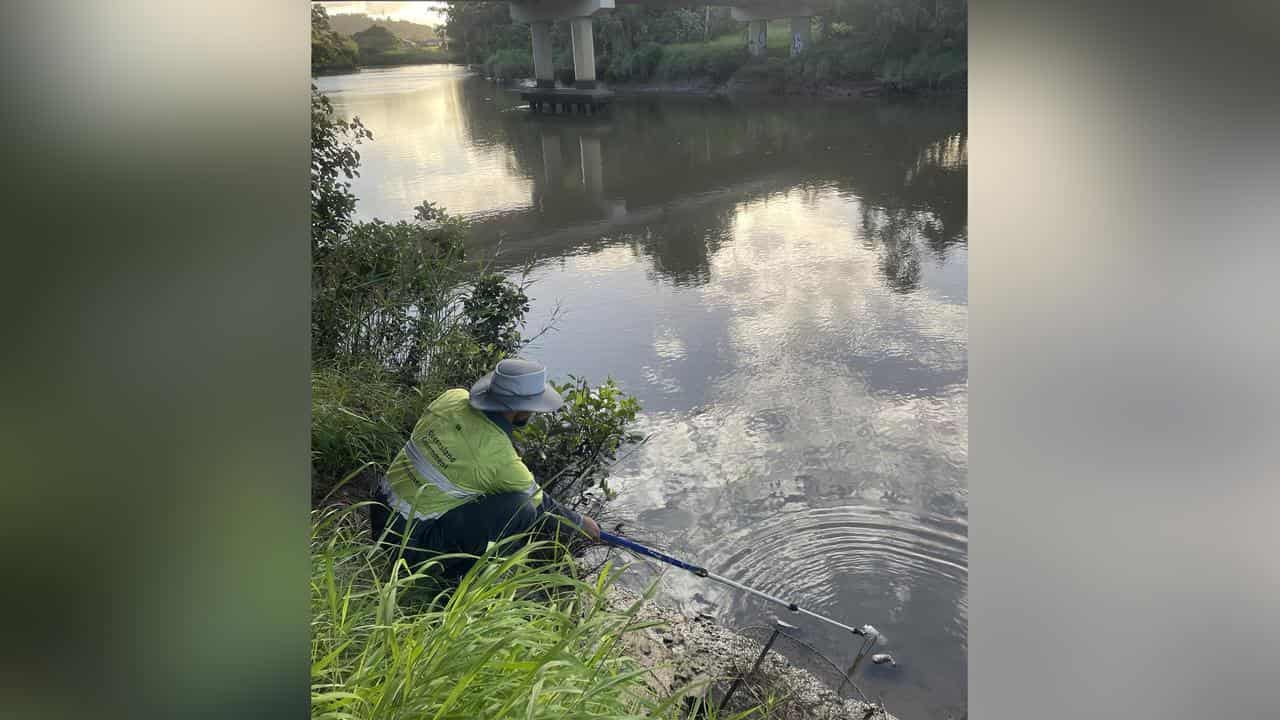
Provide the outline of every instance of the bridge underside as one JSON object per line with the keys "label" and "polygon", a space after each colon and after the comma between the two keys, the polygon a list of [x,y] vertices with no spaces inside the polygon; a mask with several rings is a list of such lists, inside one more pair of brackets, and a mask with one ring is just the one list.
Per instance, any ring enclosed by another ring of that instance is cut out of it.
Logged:
{"label": "bridge underside", "polygon": [[[555,88],[550,27],[552,22],[568,20],[570,24],[576,89],[584,90],[596,88],[596,72],[592,18],[596,15],[616,8],[616,4],[658,7],[680,7],[695,4],[687,0],[510,0],[510,11],[513,21],[530,24],[534,73],[538,88],[547,90]],[[733,19],[749,23],[745,45],[753,56],[764,56],[767,48],[767,21],[775,19],[791,19],[790,51],[793,56],[803,52],[811,43],[810,19],[818,12],[823,1],[799,2],[792,0],[720,0],[715,6],[730,7]]]}

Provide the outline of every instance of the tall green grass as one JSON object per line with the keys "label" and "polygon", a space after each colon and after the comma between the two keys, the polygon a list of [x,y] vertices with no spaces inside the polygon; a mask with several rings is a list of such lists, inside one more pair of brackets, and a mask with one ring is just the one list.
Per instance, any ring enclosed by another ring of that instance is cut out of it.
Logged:
{"label": "tall green grass", "polygon": [[384,470],[397,453],[433,395],[424,394],[422,387],[408,387],[394,380],[372,362],[347,368],[319,367],[312,372],[312,420],[311,424],[312,484],[314,494],[324,495],[343,477],[369,463]]}
{"label": "tall green grass", "polygon": [[[377,549],[361,537],[357,506],[329,507],[313,511],[311,596],[312,618],[312,718],[331,720],[362,718],[429,718],[465,720],[496,718],[556,719],[563,718],[689,718],[681,693],[656,697],[644,683],[645,670],[623,651],[623,636],[646,626],[635,619],[642,601],[622,610],[610,608],[603,598],[618,572],[608,565],[590,582],[576,578],[569,559],[540,564],[533,560],[546,546],[509,543],[491,549],[451,591],[439,591],[428,576],[408,571],[401,562],[391,571],[388,551]],[[754,717],[755,709],[733,717]]]}

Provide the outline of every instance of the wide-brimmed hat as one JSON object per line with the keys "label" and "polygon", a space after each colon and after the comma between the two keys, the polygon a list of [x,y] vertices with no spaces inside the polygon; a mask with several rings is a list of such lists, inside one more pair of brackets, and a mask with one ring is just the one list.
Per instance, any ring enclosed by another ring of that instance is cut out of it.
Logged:
{"label": "wide-brimmed hat", "polygon": [[565,402],[556,390],[547,384],[545,367],[536,361],[516,358],[500,360],[494,371],[484,376],[473,385],[470,391],[470,404],[477,409],[489,411],[512,411],[549,412],[559,409]]}

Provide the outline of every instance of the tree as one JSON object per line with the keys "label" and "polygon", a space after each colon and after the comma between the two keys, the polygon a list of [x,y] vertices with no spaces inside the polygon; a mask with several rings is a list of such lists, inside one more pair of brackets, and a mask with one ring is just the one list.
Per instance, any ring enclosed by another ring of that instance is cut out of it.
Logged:
{"label": "tree", "polygon": [[327,13],[322,5],[315,4],[311,5],[311,64],[313,72],[332,70],[354,70],[357,66],[357,46],[352,40],[344,37],[332,29]]}
{"label": "tree", "polygon": [[358,46],[361,57],[368,57],[378,55],[395,49],[401,45],[400,39],[383,25],[374,25],[366,30],[354,34],[352,38]]}
{"label": "tree", "polygon": [[482,2],[450,2],[446,9],[445,33],[452,47],[461,52],[465,63],[482,63],[500,49],[530,49],[529,28],[525,25],[513,23],[510,16],[509,2]]}
{"label": "tree", "polygon": [[311,88],[312,153],[311,176],[311,216],[313,252],[321,252],[331,245],[335,238],[349,228],[357,200],[350,190],[350,180],[357,175],[360,157],[354,146],[366,139],[372,139],[372,134],[356,117],[348,122],[334,117],[332,104],[313,84]]}

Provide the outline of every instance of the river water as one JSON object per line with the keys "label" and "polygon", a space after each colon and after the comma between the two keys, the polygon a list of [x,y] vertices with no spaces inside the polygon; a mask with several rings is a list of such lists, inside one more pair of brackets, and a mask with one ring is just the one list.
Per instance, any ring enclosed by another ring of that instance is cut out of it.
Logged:
{"label": "river water", "polygon": [[[342,116],[358,115],[375,136],[360,148],[363,170],[353,185],[361,218],[412,219],[413,207],[426,199],[473,220],[476,250],[498,252],[500,268],[530,268],[530,332],[545,326],[560,307],[555,326],[526,353],[546,363],[556,376],[613,377],[645,406],[642,427],[652,438],[614,470],[624,531],[737,580],[852,624],[873,623],[900,664],[859,670],[858,686],[905,720],[966,715],[967,589],[967,298],[966,123],[962,106],[870,100],[739,102],[667,97],[625,98],[597,117],[532,115],[519,106],[518,97],[454,66],[417,66],[318,79]],[[665,600],[740,628],[769,623],[775,607],[679,571],[664,574],[659,588]],[[809,644],[844,667],[857,649],[848,636],[783,611]],[[808,667],[822,664],[796,643],[782,642],[782,651]]]}

